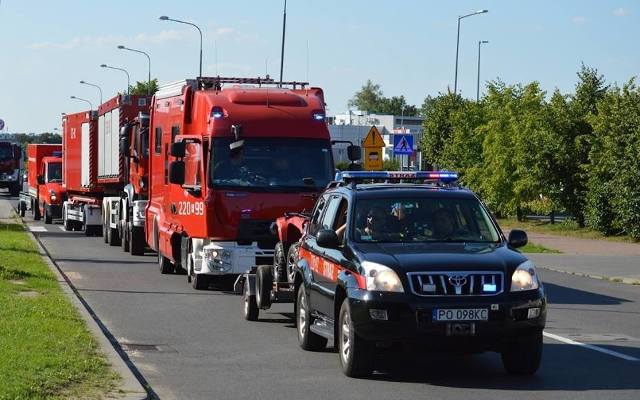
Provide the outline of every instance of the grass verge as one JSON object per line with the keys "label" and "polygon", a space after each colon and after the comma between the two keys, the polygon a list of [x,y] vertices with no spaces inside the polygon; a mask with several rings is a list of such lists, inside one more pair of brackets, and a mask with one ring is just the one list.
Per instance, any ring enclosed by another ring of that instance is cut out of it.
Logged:
{"label": "grass verge", "polygon": [[0,399],[33,398],[102,398],[115,389],[119,377],[111,369],[106,359],[100,352],[97,343],[86,326],[84,321],[63,292],[58,283],[21,224],[0,222],[0,372]]}
{"label": "grass verge", "polygon": [[523,253],[550,253],[557,254],[561,253],[560,251],[540,245],[533,243],[528,243],[528,244],[518,249],[520,251]]}
{"label": "grass verge", "polygon": [[602,239],[612,241],[634,243],[635,241],[628,236],[606,236],[599,232],[588,228],[580,228],[575,221],[568,220],[552,224],[548,221],[537,221],[533,220],[523,221],[519,221],[514,218],[507,218],[503,219],[499,219],[498,223],[505,232],[512,229],[520,229],[531,232],[575,237],[585,239]]}

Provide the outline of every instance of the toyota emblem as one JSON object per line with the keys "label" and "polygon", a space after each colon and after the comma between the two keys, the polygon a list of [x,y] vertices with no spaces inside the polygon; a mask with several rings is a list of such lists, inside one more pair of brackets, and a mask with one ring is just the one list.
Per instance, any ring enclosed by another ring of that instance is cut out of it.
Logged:
{"label": "toyota emblem", "polygon": [[467,281],[467,276],[465,275],[454,275],[449,277],[449,283],[454,286],[454,287],[459,288],[465,285]]}

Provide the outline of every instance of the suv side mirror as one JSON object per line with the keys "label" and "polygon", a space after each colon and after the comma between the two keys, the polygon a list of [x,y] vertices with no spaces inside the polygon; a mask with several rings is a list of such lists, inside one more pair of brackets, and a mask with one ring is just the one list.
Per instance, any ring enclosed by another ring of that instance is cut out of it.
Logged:
{"label": "suv side mirror", "polygon": [[353,162],[353,161],[357,161],[361,159],[362,155],[361,154],[361,147],[356,145],[350,145],[347,147],[347,151],[348,159]]}
{"label": "suv side mirror", "polygon": [[43,175],[38,175],[37,178],[37,184],[41,185],[45,184],[45,181]]}
{"label": "suv side mirror", "polygon": [[318,246],[326,248],[335,249],[339,247],[339,239],[335,231],[330,229],[323,229],[318,231],[316,241]]}
{"label": "suv side mirror", "polygon": [[169,183],[174,184],[183,185],[185,180],[185,165],[184,161],[172,161],[169,165]]}
{"label": "suv side mirror", "polygon": [[178,142],[172,143],[171,148],[171,155],[174,157],[178,158],[182,158],[185,156],[186,146],[185,142],[182,141]]}
{"label": "suv side mirror", "polygon": [[513,248],[517,248],[525,246],[528,242],[528,238],[526,232],[521,230],[511,230],[508,237],[508,245]]}

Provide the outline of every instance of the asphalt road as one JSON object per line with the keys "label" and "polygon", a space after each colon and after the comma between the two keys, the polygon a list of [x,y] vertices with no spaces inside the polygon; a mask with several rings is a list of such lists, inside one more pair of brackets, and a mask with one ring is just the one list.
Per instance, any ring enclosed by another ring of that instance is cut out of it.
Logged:
{"label": "asphalt road", "polygon": [[402,359],[404,364],[362,380],[346,378],[340,371],[338,357],[331,349],[320,353],[309,353],[299,349],[289,305],[281,305],[263,314],[263,321],[249,323],[242,318],[240,296],[213,290],[195,292],[182,275],[160,275],[153,253],[142,257],[129,256],[118,247],[112,248],[104,244],[102,238],[88,238],[77,232],[64,232],[60,224],[46,225],[26,219],[29,225],[108,330],[113,335],[155,395],[162,399],[251,399],[262,398],[349,399],[420,399],[425,398],[522,399],[638,399],[640,393],[640,287],[581,277],[545,270],[540,271],[549,295],[550,304],[542,367],[536,376],[526,378],[509,376],[503,371],[499,355],[492,353],[469,356],[420,355],[406,354],[388,359]]}

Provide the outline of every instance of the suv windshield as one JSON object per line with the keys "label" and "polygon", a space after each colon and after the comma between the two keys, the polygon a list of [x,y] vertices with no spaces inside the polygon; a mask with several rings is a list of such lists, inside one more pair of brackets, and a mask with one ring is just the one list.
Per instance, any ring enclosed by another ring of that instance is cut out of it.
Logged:
{"label": "suv windshield", "polygon": [[13,157],[13,151],[11,146],[0,146],[0,160],[5,160],[14,158]]}
{"label": "suv windshield", "polygon": [[47,182],[61,182],[62,180],[62,164],[58,162],[59,163],[48,163],[47,168]]}
{"label": "suv windshield", "polygon": [[360,242],[475,242],[490,243],[499,241],[499,235],[487,213],[478,200],[469,198],[425,197],[415,198],[369,199],[361,199],[356,203],[353,236],[355,241]]}
{"label": "suv windshield", "polygon": [[333,164],[329,141],[320,139],[262,138],[245,138],[243,147],[236,150],[230,150],[229,145],[233,140],[224,138],[213,140],[212,155],[210,164],[210,186],[217,188],[243,188],[255,190],[280,191],[316,191],[325,187],[333,177]]}

